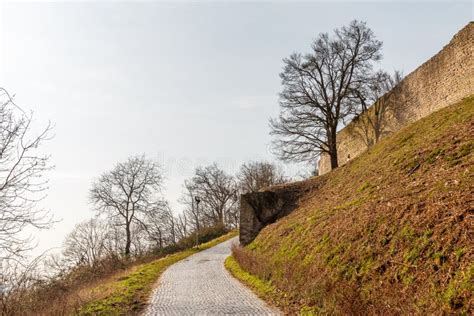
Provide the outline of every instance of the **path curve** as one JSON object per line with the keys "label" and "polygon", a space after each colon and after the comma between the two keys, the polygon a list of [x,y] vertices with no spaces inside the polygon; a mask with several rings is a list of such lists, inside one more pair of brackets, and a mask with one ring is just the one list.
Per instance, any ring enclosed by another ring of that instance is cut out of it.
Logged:
{"label": "path curve", "polygon": [[150,303],[144,315],[227,315],[231,314],[244,315],[279,315],[278,310],[271,308],[260,299],[252,292],[231,276],[224,266],[224,260],[231,252],[230,248],[233,243],[237,243],[237,238],[233,238],[216,246],[193,255],[169,267],[161,276],[150,300]]}

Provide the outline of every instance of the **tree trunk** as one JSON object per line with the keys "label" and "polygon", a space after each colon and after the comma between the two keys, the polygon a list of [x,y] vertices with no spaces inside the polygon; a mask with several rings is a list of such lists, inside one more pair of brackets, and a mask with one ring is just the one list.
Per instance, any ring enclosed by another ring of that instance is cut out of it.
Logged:
{"label": "tree trunk", "polygon": [[329,148],[329,152],[331,163],[331,170],[332,170],[338,167],[338,162],[337,145],[337,141],[336,137],[337,133],[336,128],[331,128],[331,131],[328,136]]}
{"label": "tree trunk", "polygon": [[332,170],[338,167],[338,161],[337,154],[337,150],[333,150],[335,151],[331,151],[330,155],[331,161],[331,170]]}
{"label": "tree trunk", "polygon": [[384,100],[379,100],[374,106],[376,105],[375,112],[375,116],[374,137],[374,144],[378,143],[381,137],[381,136],[384,126],[383,127],[384,121],[384,117],[386,108],[385,107]]}
{"label": "tree trunk", "polygon": [[128,259],[130,255],[131,241],[130,223],[126,223],[126,240],[125,251],[125,255]]}
{"label": "tree trunk", "polygon": [[223,227],[224,225],[224,216],[222,211],[219,211],[218,207],[217,209],[216,207],[216,211],[218,215],[218,224],[222,225]]}

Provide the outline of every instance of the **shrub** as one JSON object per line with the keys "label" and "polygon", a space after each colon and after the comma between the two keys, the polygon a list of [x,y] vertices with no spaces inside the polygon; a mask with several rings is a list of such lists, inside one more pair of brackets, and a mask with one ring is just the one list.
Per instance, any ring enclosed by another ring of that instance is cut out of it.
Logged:
{"label": "shrub", "polygon": [[202,244],[221,236],[225,234],[229,231],[223,224],[218,224],[209,227],[201,228],[198,232],[194,232],[187,237],[179,241],[177,245],[179,249],[185,249],[193,247],[196,245],[196,239],[198,239],[198,244]]}

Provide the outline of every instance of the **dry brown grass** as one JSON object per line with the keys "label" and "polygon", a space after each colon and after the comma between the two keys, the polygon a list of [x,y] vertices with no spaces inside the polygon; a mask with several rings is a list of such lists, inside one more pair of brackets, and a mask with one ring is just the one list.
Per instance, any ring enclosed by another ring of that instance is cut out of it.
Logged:
{"label": "dry brown grass", "polygon": [[472,293],[474,277],[474,202],[473,198],[474,186],[474,96],[462,102],[440,111],[402,130],[344,166],[324,176],[308,181],[307,186],[312,187],[312,182],[324,183],[304,196],[298,209],[287,217],[263,229],[257,239],[246,248],[234,253],[241,266],[265,280],[269,280],[279,289],[287,294],[288,300],[282,304],[287,311],[296,312],[343,314],[415,314],[470,313],[474,308]]}
{"label": "dry brown grass", "polygon": [[[51,280],[36,284],[35,288],[27,289],[9,297],[9,301],[4,306],[0,301],[0,313],[10,315],[70,315],[79,313],[83,308],[92,302],[104,300],[113,295],[117,289],[115,285],[128,278],[140,269],[151,265],[170,254],[176,253],[178,255],[186,253],[191,254],[199,250],[236,235],[236,231],[226,234],[227,230],[219,226],[202,229],[200,235],[202,244],[199,249],[188,250],[194,245],[195,238],[192,236],[181,241],[177,245],[159,253],[151,253],[128,260],[114,256],[110,258],[106,258],[96,263],[95,267],[83,266],[78,266],[64,275]],[[148,300],[145,292],[135,304],[142,306]]]}
{"label": "dry brown grass", "polygon": [[[133,272],[138,264],[156,259],[156,257],[148,256],[135,261],[127,261],[109,258],[101,261],[94,267],[83,266],[77,267],[65,275],[46,282],[37,284],[34,288],[26,292],[19,293],[18,303],[11,307],[7,315],[64,315],[71,314],[85,303],[98,297],[104,294],[92,291],[97,286]],[[9,300],[13,301],[14,297]]]}

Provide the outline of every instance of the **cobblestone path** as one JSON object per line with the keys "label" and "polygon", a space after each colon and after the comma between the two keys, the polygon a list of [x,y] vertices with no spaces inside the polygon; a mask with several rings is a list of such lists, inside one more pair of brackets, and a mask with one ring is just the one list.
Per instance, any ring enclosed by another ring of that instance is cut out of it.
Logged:
{"label": "cobblestone path", "polygon": [[230,275],[224,266],[224,260],[230,253],[231,243],[237,243],[237,237],[216,246],[193,255],[169,267],[161,276],[150,300],[150,304],[145,312],[145,315],[227,315],[231,314],[238,315],[278,315],[279,311],[269,307],[253,293]]}

